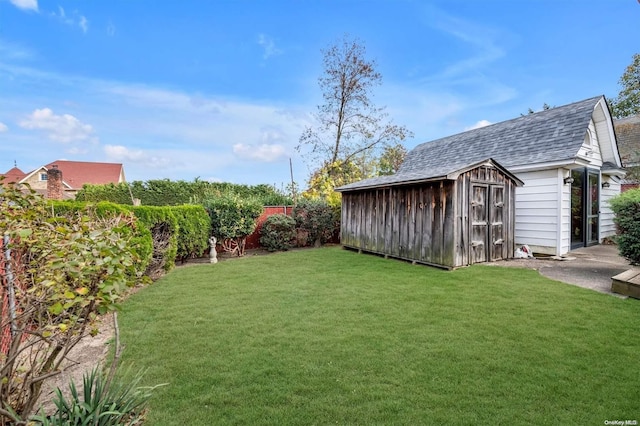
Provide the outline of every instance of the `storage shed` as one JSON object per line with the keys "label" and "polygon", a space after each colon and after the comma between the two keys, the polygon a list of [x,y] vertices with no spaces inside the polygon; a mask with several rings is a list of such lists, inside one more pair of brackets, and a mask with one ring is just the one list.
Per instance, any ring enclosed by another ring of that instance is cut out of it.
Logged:
{"label": "storage shed", "polygon": [[494,160],[490,158],[473,164],[445,164],[428,172],[406,173],[369,179],[343,186],[337,189],[342,195],[341,243],[346,247],[440,267],[451,268],[512,257],[515,249],[514,227],[515,223],[515,188],[524,183]]}

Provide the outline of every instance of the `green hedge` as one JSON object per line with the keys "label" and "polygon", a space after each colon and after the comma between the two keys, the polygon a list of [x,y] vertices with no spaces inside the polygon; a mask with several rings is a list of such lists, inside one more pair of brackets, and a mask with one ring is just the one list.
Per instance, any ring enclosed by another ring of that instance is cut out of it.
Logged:
{"label": "green hedge", "polygon": [[176,259],[184,260],[188,258],[202,255],[208,247],[208,239],[211,234],[211,222],[207,211],[199,205],[168,206],[164,207],[152,206],[138,206],[122,205],[109,202],[90,203],[75,201],[51,201],[51,205],[55,212],[61,214],[72,211],[77,212],[88,208],[94,210],[99,217],[107,218],[116,214],[133,215],[138,225],[136,229],[135,244],[135,249],[141,260],[140,268],[153,278],[157,278],[164,272],[171,270],[175,265]]}
{"label": "green hedge", "polygon": [[192,182],[163,179],[162,180],[136,181],[129,183],[98,185],[86,185],[76,194],[76,200],[96,202],[103,201],[109,201],[120,204],[133,205],[133,199],[139,199],[142,205],[160,206],[190,204],[201,204],[204,200],[226,196],[237,196],[244,199],[254,199],[259,201],[262,206],[275,205],[292,205],[292,199],[271,185],[262,184],[251,186],[228,183],[210,182],[198,180]]}
{"label": "green hedge", "polygon": [[[130,207],[108,202],[92,203],[88,203],[73,201],[48,201],[55,215],[64,215],[68,213],[80,213],[88,209],[95,211],[97,217],[107,220],[111,217],[119,215],[131,215],[132,212]],[[145,272],[151,260],[153,249],[153,241],[151,233],[148,227],[144,226],[136,226],[132,240],[133,250],[139,259],[139,263],[135,266],[139,273]]]}
{"label": "green hedge", "polygon": [[619,247],[620,254],[627,259],[634,265],[640,264],[640,189],[634,189],[625,192],[611,199],[609,203],[616,216],[614,220],[618,229],[618,235],[616,239]]}
{"label": "green hedge", "polygon": [[211,234],[211,222],[210,217],[202,205],[185,205],[181,206],[170,207],[178,221],[178,228],[179,232],[178,237],[177,258],[183,261],[189,258],[199,257],[203,255],[207,249],[209,244],[209,238]]}

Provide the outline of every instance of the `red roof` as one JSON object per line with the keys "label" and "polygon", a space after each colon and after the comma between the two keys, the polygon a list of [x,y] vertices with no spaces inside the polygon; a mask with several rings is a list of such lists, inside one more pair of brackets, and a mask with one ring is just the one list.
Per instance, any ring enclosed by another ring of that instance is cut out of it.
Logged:
{"label": "red roof", "polygon": [[18,182],[26,176],[27,176],[27,174],[23,172],[18,168],[14,167],[4,174],[0,174],[0,176],[4,176],[5,178],[4,182],[7,183],[14,183]]}
{"label": "red roof", "polygon": [[62,180],[74,189],[81,189],[84,184],[99,184],[118,183],[124,180],[123,164],[116,163],[82,162],[76,161],[58,160],[43,166],[48,169],[55,166],[62,171]]}

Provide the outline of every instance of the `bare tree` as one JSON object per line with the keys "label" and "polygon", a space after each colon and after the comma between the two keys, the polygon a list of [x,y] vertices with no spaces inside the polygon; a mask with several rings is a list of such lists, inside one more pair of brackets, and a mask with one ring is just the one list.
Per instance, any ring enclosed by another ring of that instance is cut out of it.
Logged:
{"label": "bare tree", "polygon": [[332,164],[337,161],[346,162],[352,161],[356,156],[365,152],[370,153],[413,135],[405,127],[396,125],[389,119],[384,107],[376,107],[372,101],[372,92],[374,87],[380,85],[382,80],[381,74],[375,70],[376,65],[375,61],[366,59],[364,45],[358,40],[345,35],[342,40],[323,51],[324,72],[319,79],[319,85],[322,91],[324,102],[313,116],[317,122],[317,127],[307,127],[300,138],[297,150],[301,151],[303,147],[309,147],[314,161],[320,160],[323,164]]}

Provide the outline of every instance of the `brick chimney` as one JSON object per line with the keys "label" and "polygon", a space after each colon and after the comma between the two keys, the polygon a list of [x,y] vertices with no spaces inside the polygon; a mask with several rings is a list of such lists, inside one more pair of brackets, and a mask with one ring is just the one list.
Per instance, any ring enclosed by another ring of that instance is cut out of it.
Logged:
{"label": "brick chimney", "polygon": [[57,165],[52,165],[47,171],[47,193],[46,198],[50,199],[61,200],[63,199],[64,190],[63,188],[62,171],[58,169]]}

